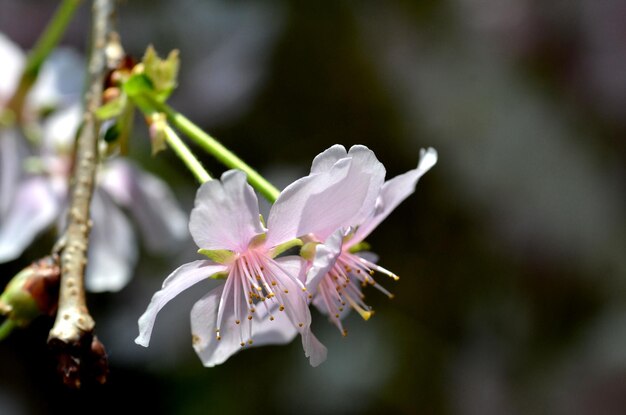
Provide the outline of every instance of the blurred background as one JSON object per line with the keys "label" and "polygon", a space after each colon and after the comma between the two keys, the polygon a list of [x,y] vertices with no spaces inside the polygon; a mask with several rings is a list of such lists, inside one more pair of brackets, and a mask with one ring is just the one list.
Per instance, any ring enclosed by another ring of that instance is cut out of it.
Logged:
{"label": "blurred background", "polygon": [[[328,413],[503,414],[626,414],[626,3],[619,0],[514,0],[266,1],[186,0],[167,2],[138,0],[120,2],[118,25],[126,50],[139,58],[151,42],[162,55],[178,47],[183,67],[171,104],[214,135],[281,187],[307,172],[313,157],[334,143],[368,145],[385,165],[389,178],[415,167],[421,147],[433,146],[439,151],[439,163],[419,182],[417,191],[368,238],[382,265],[402,276],[399,282],[378,278],[396,297],[391,301],[372,288],[365,295],[377,314],[367,323],[354,313],[344,322],[350,333],[345,339],[322,315],[314,314],[314,330],[329,349],[328,360],[318,368],[310,368],[299,343],[247,350],[214,369],[204,369],[191,347],[188,315],[193,303],[212,287],[208,281],[178,297],[161,312],[148,350],[134,344],[137,320],[166,275],[181,263],[197,258],[191,241],[169,257],[142,256],[132,283],[119,293],[89,295],[88,302],[111,362],[110,382],[102,387],[69,392],[59,385],[45,342],[52,320],[41,317],[29,330],[18,331],[0,345],[0,414],[89,412],[138,411],[159,414],[251,413],[308,414]],[[29,0],[0,0],[0,30],[26,50],[30,49],[58,3]],[[187,213],[191,209],[196,184],[177,159],[167,152],[151,158],[146,130],[138,125],[130,154],[170,183]],[[83,5],[62,42],[84,54],[89,32],[89,6]],[[0,283],[4,285],[16,271],[51,248],[45,238],[18,260],[0,266]],[[216,175],[224,170],[207,156],[202,161]]]}

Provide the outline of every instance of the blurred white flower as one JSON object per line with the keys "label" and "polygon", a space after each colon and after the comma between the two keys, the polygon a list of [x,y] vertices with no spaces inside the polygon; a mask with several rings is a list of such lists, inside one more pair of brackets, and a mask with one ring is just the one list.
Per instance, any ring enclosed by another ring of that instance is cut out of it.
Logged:
{"label": "blurred white flower", "polygon": [[[41,124],[41,141],[27,148],[18,130],[14,128],[0,129],[0,263],[18,258],[40,233],[56,222],[59,228],[63,228],[68,192],[68,181],[72,166],[73,141],[81,120],[80,91],[82,87],[83,63],[74,52],[62,50],[53,53],[43,66],[38,79],[27,98],[25,110],[29,115],[29,121],[37,120],[40,112],[54,110]],[[133,227],[121,208],[126,209],[142,234],[146,248],[154,252],[167,252],[174,249],[187,235],[186,216],[180,209],[172,192],[163,181],[122,159],[114,159],[103,164],[99,172],[97,185],[92,202],[92,218],[93,224],[86,277],[86,287],[92,291],[115,291],[124,287],[131,278],[138,254]],[[23,53],[0,33],[0,57],[3,63],[0,76],[0,105],[5,105],[14,91],[24,63]]]}

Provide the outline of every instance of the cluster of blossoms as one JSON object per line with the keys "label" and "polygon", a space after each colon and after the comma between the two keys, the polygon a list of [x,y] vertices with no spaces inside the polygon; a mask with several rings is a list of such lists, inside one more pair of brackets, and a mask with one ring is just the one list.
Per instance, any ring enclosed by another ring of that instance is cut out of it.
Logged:
{"label": "cluster of blossoms", "polygon": [[[374,254],[360,251],[364,239],[406,198],[413,193],[420,177],[437,162],[437,152],[431,148],[422,151],[417,168],[385,182],[385,168],[368,148],[354,145],[348,153],[343,146],[335,145],[314,158],[310,175],[297,180],[285,188],[271,208],[266,227],[260,215],[256,195],[241,171],[231,170],[223,174],[220,181],[212,180],[199,187],[189,223],[189,230],[201,253],[210,258],[183,265],[168,276],[139,320],[138,344],[148,346],[157,314],[174,297],[191,286],[208,278],[225,280],[223,284],[212,290],[194,305],[191,312],[192,343],[203,364],[209,367],[220,364],[247,345],[285,344],[300,334],[305,353],[314,367],[326,359],[326,349],[311,332],[310,304],[316,305],[344,333],[341,320],[352,307],[366,320],[372,313],[363,300],[362,286],[371,285],[391,296],[374,278],[375,271],[397,279],[393,273],[377,265]],[[301,246],[300,255],[280,255],[293,246]]]}
{"label": "cluster of blossoms", "polygon": [[[47,59],[26,99],[22,114],[16,114],[22,125],[27,124],[31,138],[28,147],[22,137],[22,132],[10,122],[0,125],[0,263],[18,258],[40,233],[56,224],[59,228],[63,228],[72,167],[74,138],[81,121],[80,93],[83,86],[84,64],[78,55],[68,49],[58,49]],[[186,216],[179,207],[173,194],[163,181],[125,160],[119,158],[106,161],[101,167],[91,209],[93,225],[86,279],[86,287],[92,291],[116,291],[124,287],[131,277],[138,255],[133,226],[121,209],[126,209],[136,223],[148,250],[159,253],[171,251],[186,235]],[[0,113],[6,112],[6,108],[18,85],[25,62],[24,53],[6,37],[0,33]]]}

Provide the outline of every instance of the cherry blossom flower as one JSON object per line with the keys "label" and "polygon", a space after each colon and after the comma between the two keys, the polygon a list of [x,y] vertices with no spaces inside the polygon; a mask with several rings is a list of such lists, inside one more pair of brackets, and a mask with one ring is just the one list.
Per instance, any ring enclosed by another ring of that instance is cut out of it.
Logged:
{"label": "cherry blossom flower", "polygon": [[[63,229],[68,192],[68,181],[71,169],[74,136],[81,120],[80,93],[82,87],[83,61],[72,51],[62,49],[54,52],[44,64],[37,81],[29,93],[24,110],[26,121],[39,137],[39,141],[27,147],[23,138],[16,128],[0,128],[0,263],[18,258],[39,234],[56,223],[58,228]],[[91,213],[93,223],[86,275],[86,287],[91,291],[116,291],[124,287],[130,279],[138,256],[133,227],[120,207],[128,210],[144,237],[146,248],[153,252],[168,252],[186,237],[186,216],[179,207],[171,191],[164,182],[122,159],[114,159],[104,162],[98,175],[98,184],[93,196]],[[0,61],[4,62],[0,70],[0,108],[7,103],[15,89],[24,64],[23,52],[0,33]],[[40,121],[40,112],[51,110],[50,114]]]}
{"label": "cherry blossom flower", "polygon": [[[290,185],[282,192],[270,211],[266,229],[261,222],[256,195],[247,183],[244,172],[233,170],[224,173],[220,181],[209,181],[199,188],[191,215],[189,228],[195,242],[211,260],[200,260],[183,265],[167,277],[161,289],[153,297],[145,312],[139,319],[139,335],[135,341],[142,346],[148,346],[157,313],[174,297],[194,284],[209,278],[225,278],[224,283],[212,290],[195,304],[191,312],[192,344],[205,366],[211,367],[222,363],[232,355],[248,345],[282,344],[289,342],[300,332],[305,353],[314,367],[326,359],[326,349],[310,331],[311,318],[307,302],[312,298],[304,286],[306,263],[301,257],[292,255],[277,257],[297,236],[311,233],[330,234],[351,218],[362,217],[373,208],[384,174],[381,163],[376,164],[372,152],[361,146],[353,152],[327,165],[325,170],[300,179]],[[333,200],[336,205],[332,206],[326,200]]]}
{"label": "cherry blossom flower", "polygon": [[[376,264],[377,259],[374,254],[367,252],[357,252],[366,237],[405,199],[414,192],[418,179],[437,162],[437,152],[430,147],[427,150],[422,150],[417,168],[396,177],[384,183],[380,189],[375,205],[364,219],[356,218],[345,224],[345,226],[324,239],[325,235],[310,235],[312,241],[325,241],[315,246],[315,252],[312,264],[307,274],[307,286],[315,295],[313,303],[321,312],[328,314],[331,320],[345,336],[346,332],[342,325],[341,320],[350,309],[355,309],[365,320],[369,319],[373,312],[363,301],[364,297],[361,291],[362,286],[372,285],[391,298],[394,296],[374,280],[375,271],[397,280],[399,278],[394,273]],[[323,154],[324,163],[314,163],[311,172],[316,173],[326,170],[333,161],[346,156],[346,150],[341,146],[333,146]]]}

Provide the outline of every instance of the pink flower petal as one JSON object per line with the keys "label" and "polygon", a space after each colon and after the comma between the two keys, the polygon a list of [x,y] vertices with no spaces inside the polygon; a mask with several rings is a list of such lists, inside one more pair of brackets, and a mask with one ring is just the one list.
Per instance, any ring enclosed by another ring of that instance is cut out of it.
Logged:
{"label": "pink flower petal", "polygon": [[312,294],[316,294],[317,286],[322,278],[331,270],[342,251],[342,247],[344,234],[343,228],[335,232],[322,243],[316,246],[315,255],[310,269],[308,270],[306,280],[306,285]]}
{"label": "pink flower petal", "polygon": [[194,208],[191,213],[189,229],[194,240],[200,248],[211,250],[226,249],[238,252],[245,252],[250,241],[254,236],[266,232],[259,220],[258,200],[253,190],[246,182],[246,174],[237,170],[229,170],[222,175],[221,181],[213,180],[203,184],[198,190]]}
{"label": "pink flower petal", "polygon": [[9,99],[10,99],[16,88],[24,66],[25,58],[24,54],[19,47],[15,44],[7,37],[4,34],[0,33],[0,62],[2,63],[0,66],[0,107],[4,106]]}
{"label": "pink flower petal", "polygon": [[335,144],[316,156],[313,161],[310,171],[311,174],[314,174],[326,172],[330,170],[336,162],[343,158],[348,158],[348,153],[343,145]]}
{"label": "pink flower petal", "polygon": [[23,156],[18,136],[15,130],[10,129],[0,130],[0,219],[14,201],[14,194],[20,178],[22,174],[22,168]]}
{"label": "pink flower petal", "polygon": [[[235,323],[235,315],[231,312],[222,318],[219,341],[216,335],[216,324],[219,304],[225,286],[223,285],[212,290],[195,304],[191,312],[191,319],[192,341],[194,349],[205,366],[210,367],[221,364],[234,354],[248,347],[285,344],[291,342],[298,332],[284,313],[279,312],[276,306],[269,310],[259,306],[250,323],[246,320],[239,324],[251,324],[252,344],[248,343],[246,338],[243,348],[241,345],[242,339],[240,335],[240,330],[248,331],[247,327],[242,328]],[[224,309],[233,311],[233,299],[229,294],[225,299]],[[274,319],[270,320],[270,313]]]}
{"label": "pink flower petal", "polygon": [[8,261],[19,257],[25,248],[34,240],[38,233],[49,227],[58,213],[60,203],[55,197],[46,178],[34,176],[28,179],[20,184],[12,203],[6,214],[2,219],[0,230],[0,263]]}
{"label": "pink flower petal", "polygon": [[170,274],[165,280],[161,289],[153,295],[151,301],[146,310],[140,318],[138,323],[139,329],[139,335],[135,340],[136,343],[145,347],[149,345],[151,334],[157,314],[163,307],[177,295],[200,281],[216,273],[225,271],[226,267],[222,265],[203,260],[199,260],[183,265]]}
{"label": "pink flower petal", "polygon": [[[307,302],[302,300],[302,296],[300,296],[300,287],[294,282],[289,282],[283,281],[290,293],[284,296],[285,302],[285,310],[290,321],[300,333],[302,337],[302,343],[305,354],[309,359],[310,364],[315,367],[326,360],[327,350],[325,346],[314,336],[310,329],[311,319],[309,307]],[[301,258],[293,256],[289,256],[275,259],[282,269],[291,275],[298,276],[300,280],[304,280],[305,267],[305,263]]]}
{"label": "pink flower petal", "polygon": [[418,180],[431,168],[437,163],[437,152],[432,147],[421,151],[420,158],[417,168],[395,177],[384,184],[381,190],[376,209],[370,217],[364,221],[358,229],[354,237],[349,240],[346,245],[349,247],[363,240],[403,201],[414,192]]}
{"label": "pink flower petal", "polygon": [[305,354],[309,359],[311,366],[315,367],[319,365],[325,361],[327,357],[327,348],[317,339],[308,327],[302,334],[302,342]]}
{"label": "pink flower petal", "polygon": [[36,82],[28,95],[26,104],[28,108],[34,111],[39,111],[45,108],[53,108],[67,105],[71,103],[80,101],[80,95],[83,89],[85,72],[84,67],[84,60],[78,53],[71,49],[65,48],[57,48],[53,52],[45,61],[40,71]]}
{"label": "pink flower petal", "polygon": [[314,163],[315,172],[294,182],[283,191],[272,208],[268,220],[268,246],[273,246],[295,237],[310,233],[323,240],[339,228],[359,225],[372,210],[384,179],[385,171],[383,166],[369,149],[360,145],[352,147],[346,158],[337,159],[342,153],[342,147],[336,146],[319,155]]}

